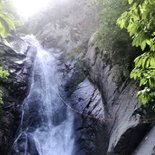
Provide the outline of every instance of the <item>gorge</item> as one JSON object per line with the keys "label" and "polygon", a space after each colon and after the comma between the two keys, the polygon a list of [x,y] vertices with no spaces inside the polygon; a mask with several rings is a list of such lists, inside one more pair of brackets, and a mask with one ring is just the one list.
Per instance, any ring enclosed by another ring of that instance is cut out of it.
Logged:
{"label": "gorge", "polygon": [[67,2],[59,4],[52,8],[48,7],[46,11],[41,12],[30,18],[23,26],[18,28],[17,31],[11,33],[6,39],[7,44],[3,42],[0,45],[0,62],[10,73],[8,80],[1,79],[1,87],[4,92],[0,126],[0,155],[155,155],[155,131],[153,118],[155,114],[142,109],[137,101],[136,94],[138,87],[136,82],[131,80],[129,76],[133,61],[137,54],[134,49],[125,44],[118,43],[116,47],[111,51],[104,51],[99,48],[95,37],[98,26],[97,13],[100,8],[98,5],[94,5],[88,0],[68,0]]}

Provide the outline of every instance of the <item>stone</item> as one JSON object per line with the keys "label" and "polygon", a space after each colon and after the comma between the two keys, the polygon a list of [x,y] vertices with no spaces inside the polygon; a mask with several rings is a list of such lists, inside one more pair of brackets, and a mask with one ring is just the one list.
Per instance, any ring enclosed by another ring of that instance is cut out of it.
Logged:
{"label": "stone", "polygon": [[[13,47],[12,49],[11,46],[6,46],[8,45],[1,44],[0,49],[0,59],[2,59],[1,64],[2,65],[8,70],[10,74],[8,80],[1,80],[1,89],[2,89],[4,93],[3,98],[4,103],[2,106],[2,113],[0,117],[0,152],[4,155],[6,155],[8,151],[12,144],[10,143],[12,142],[18,126],[20,119],[20,107],[22,103],[24,98],[25,98],[28,86],[28,82],[32,67],[33,61],[35,54],[35,49],[27,57],[26,59],[26,54],[30,52],[31,51],[27,51],[27,43],[25,43],[25,48],[24,45],[24,40],[21,45],[18,41],[18,39],[13,41],[15,45],[17,40],[19,46],[15,49],[19,51],[15,51]],[[21,54],[20,50],[20,46],[22,46],[22,52]]]}
{"label": "stone", "polygon": [[[106,124],[108,135],[104,140],[105,146],[108,140],[108,145],[107,149],[106,154],[111,155],[131,155],[140,143],[145,136],[150,127],[149,124],[144,124],[146,123],[141,122],[142,115],[136,114],[139,107],[136,97],[136,93],[138,89],[135,82],[129,79],[129,68],[125,68],[126,64],[130,64],[131,59],[134,59],[135,55],[131,53],[135,50],[130,49],[126,49],[123,59],[125,61],[121,61],[122,57],[118,53],[122,51],[122,47],[116,49],[117,57],[113,53],[113,51],[109,51],[109,53],[104,51],[100,51],[97,47],[95,39],[91,38],[88,45],[88,49],[87,53],[85,57],[85,64],[88,71],[88,76],[92,83],[96,85],[100,92],[102,96],[103,103],[105,108],[104,115],[108,115],[111,121]],[[129,54],[128,51],[132,51]]]}
{"label": "stone", "polygon": [[145,154],[150,155],[155,155],[155,137],[154,139],[155,133],[155,127],[153,127],[147,134],[142,141],[138,147],[133,154],[134,155],[147,155]]}

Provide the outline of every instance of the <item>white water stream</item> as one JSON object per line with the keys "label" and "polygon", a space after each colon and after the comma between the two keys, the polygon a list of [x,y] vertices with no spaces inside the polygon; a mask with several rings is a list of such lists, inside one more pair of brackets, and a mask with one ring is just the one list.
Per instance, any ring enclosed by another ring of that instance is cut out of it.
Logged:
{"label": "white water stream", "polygon": [[37,53],[34,64],[30,89],[28,95],[24,101],[22,109],[22,118],[20,128],[20,130],[14,143],[13,150],[13,155],[73,155],[73,151],[74,141],[72,129],[73,125],[73,117],[72,113],[68,110],[59,97],[59,88],[61,81],[61,77],[58,71],[58,64],[60,63],[57,57],[59,57],[59,53],[55,52],[51,53],[46,51],[39,45],[38,41],[33,38],[28,37],[27,39],[32,45],[36,47]]}

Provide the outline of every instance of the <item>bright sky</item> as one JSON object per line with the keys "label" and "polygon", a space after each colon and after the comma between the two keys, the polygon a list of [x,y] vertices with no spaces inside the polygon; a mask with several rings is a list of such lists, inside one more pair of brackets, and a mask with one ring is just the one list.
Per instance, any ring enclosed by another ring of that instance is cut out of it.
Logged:
{"label": "bright sky", "polygon": [[[13,1],[13,5],[14,5],[16,9],[18,14],[23,17],[26,18],[28,18],[41,11],[45,9],[48,5],[50,0],[11,0]],[[54,0],[53,0],[53,2],[54,4]]]}

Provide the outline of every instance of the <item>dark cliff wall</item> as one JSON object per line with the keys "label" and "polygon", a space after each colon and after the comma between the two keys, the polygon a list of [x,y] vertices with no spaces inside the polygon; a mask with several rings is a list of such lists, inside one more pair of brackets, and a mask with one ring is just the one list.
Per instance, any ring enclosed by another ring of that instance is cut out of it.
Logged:
{"label": "dark cliff wall", "polygon": [[[33,57],[32,55],[34,55],[35,49],[31,48],[21,39],[15,37],[11,37],[10,40],[8,37],[9,43],[8,41],[7,46],[3,44],[0,45],[0,63],[4,68],[8,70],[10,75],[9,76],[7,80],[1,79],[0,80],[0,85],[1,89],[3,92],[3,98],[4,104],[0,106],[0,111],[1,109],[0,116],[0,154],[7,155],[11,147],[20,122],[21,117],[20,119],[21,114],[20,112],[20,108],[25,97],[27,92],[30,74],[31,72]],[[26,57],[28,51],[30,51],[30,55]]]}

